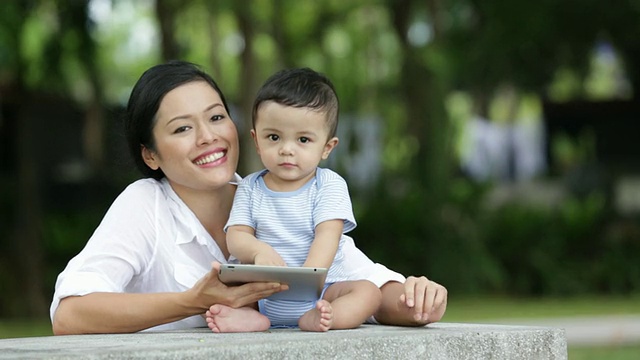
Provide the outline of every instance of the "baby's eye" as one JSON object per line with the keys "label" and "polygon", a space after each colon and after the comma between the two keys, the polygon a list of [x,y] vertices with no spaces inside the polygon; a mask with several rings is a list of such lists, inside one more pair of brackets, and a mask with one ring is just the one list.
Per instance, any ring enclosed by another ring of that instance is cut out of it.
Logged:
{"label": "baby's eye", "polygon": [[271,134],[267,136],[268,139],[272,141],[275,141],[279,140],[279,136],[275,134]]}
{"label": "baby's eye", "polygon": [[307,137],[302,137],[298,139],[300,140],[299,141],[304,144],[309,142],[312,140]]}

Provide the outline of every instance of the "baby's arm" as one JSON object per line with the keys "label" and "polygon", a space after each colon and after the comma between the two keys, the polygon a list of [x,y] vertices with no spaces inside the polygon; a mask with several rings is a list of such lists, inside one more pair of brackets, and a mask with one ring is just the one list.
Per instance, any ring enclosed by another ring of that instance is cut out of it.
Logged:
{"label": "baby's arm", "polygon": [[331,220],[325,221],[317,225],[315,229],[315,237],[306,260],[303,266],[308,267],[316,267],[329,268],[334,260],[342,234],[344,223],[344,221],[340,219]]}
{"label": "baby's arm", "polygon": [[279,254],[268,244],[258,240],[255,236],[255,231],[252,227],[243,225],[235,225],[229,227],[227,231],[227,244],[229,252],[243,263],[249,264],[266,265],[286,266],[286,264]]}

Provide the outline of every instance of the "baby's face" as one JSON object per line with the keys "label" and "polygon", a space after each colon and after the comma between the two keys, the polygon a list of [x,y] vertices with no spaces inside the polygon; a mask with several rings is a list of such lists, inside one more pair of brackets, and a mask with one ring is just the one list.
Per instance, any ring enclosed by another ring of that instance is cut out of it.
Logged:
{"label": "baby's face", "polygon": [[337,144],[337,138],[328,139],[329,133],[325,113],[306,108],[300,108],[281,105],[272,101],[268,101],[262,104],[258,110],[256,118],[255,127],[251,132],[259,155],[264,166],[269,170],[269,174],[265,177],[265,181],[272,190],[289,191],[296,189],[303,185],[314,176],[316,168],[322,159],[326,159]]}

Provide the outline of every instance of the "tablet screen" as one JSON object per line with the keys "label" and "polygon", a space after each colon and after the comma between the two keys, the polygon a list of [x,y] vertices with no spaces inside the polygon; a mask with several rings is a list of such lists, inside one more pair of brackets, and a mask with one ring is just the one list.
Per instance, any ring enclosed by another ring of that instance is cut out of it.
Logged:
{"label": "tablet screen", "polygon": [[323,289],[327,273],[327,268],[297,267],[271,266],[240,264],[222,264],[219,273],[219,277],[222,282],[229,285],[240,284],[251,282],[278,282],[286,284],[290,287],[288,290],[270,296],[269,299],[275,299],[305,301],[311,301],[319,299]]}

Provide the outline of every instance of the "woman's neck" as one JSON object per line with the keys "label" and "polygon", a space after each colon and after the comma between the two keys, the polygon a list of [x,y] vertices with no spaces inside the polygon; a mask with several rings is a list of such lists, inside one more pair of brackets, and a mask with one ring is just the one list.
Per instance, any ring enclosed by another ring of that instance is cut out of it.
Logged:
{"label": "woman's neck", "polygon": [[186,188],[171,184],[176,193],[195,215],[205,229],[215,241],[227,259],[229,256],[226,243],[226,235],[223,229],[229,217],[236,189],[236,185],[228,184],[218,189],[205,191]]}

